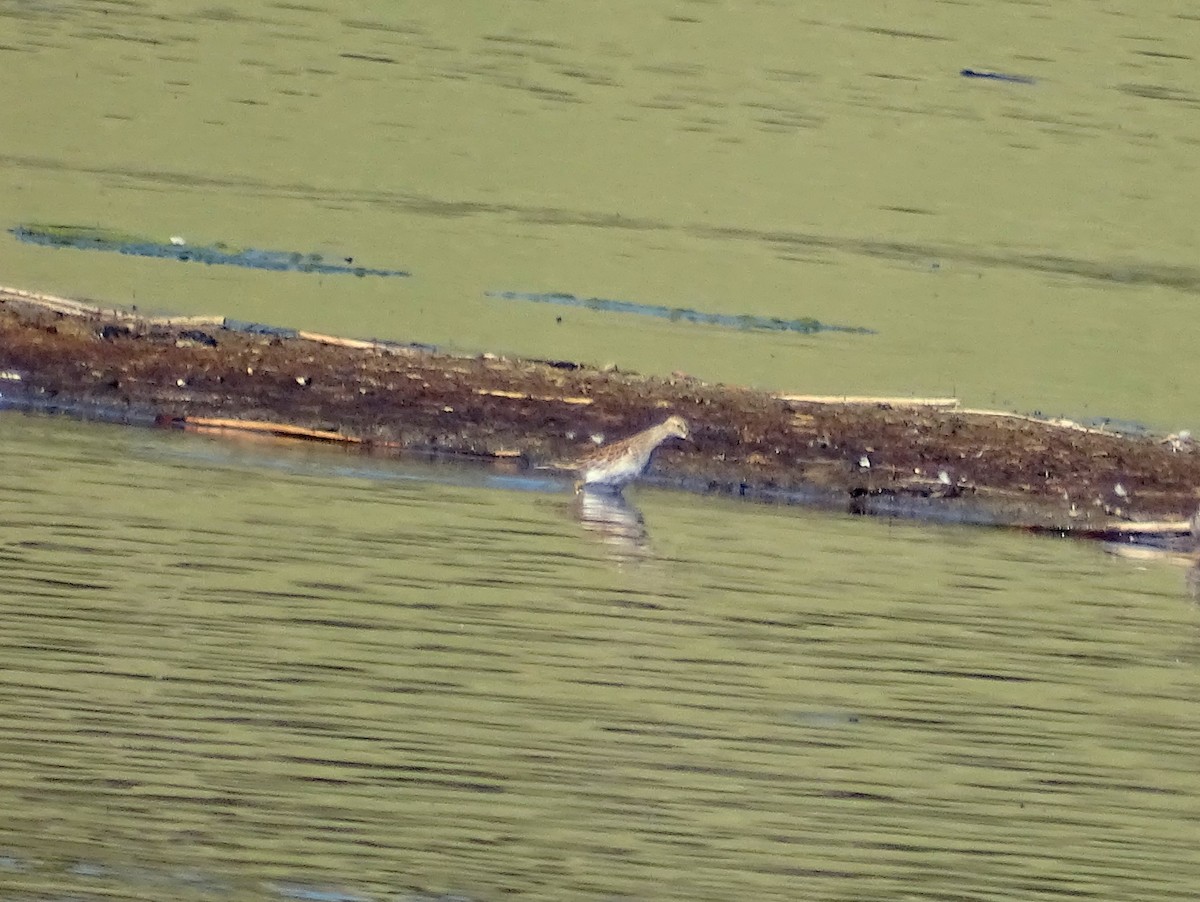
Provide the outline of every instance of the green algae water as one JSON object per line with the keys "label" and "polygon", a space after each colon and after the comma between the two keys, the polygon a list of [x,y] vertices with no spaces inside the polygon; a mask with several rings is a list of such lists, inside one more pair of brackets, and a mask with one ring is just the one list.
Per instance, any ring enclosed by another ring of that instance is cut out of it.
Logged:
{"label": "green algae water", "polygon": [[225,440],[10,414],[1,414],[0,631],[5,666],[0,674],[0,886],[13,898],[468,900],[975,898],[1145,897],[1191,899],[1200,869],[1189,826],[1200,801],[1194,700],[1200,689],[1200,617],[1176,569],[1110,560],[1094,546],[977,529],[937,529],[630,489],[644,532],[631,555],[582,523],[566,486],[507,484],[478,469],[369,460],[337,451]]}
{"label": "green algae water", "polygon": [[[851,11],[828,0],[792,7],[618,2],[586,10],[563,0],[519,6],[412,3],[276,4],[249,12],[165,2],[66,4],[0,1],[0,102],[19,126],[0,135],[0,284],[171,313],[206,314],[322,332],[600,364],[813,394],[958,396],[968,405],[1142,422],[1170,432],[1195,429],[1189,323],[1199,282],[1192,196],[1181,188],[1196,170],[1189,55],[1200,25],[1165,2],[1142,4],[1135,24],[1097,11],[1021,18],[1003,6],[962,9],[909,2]],[[6,232],[23,223],[59,223],[204,247],[283,249],[329,262],[411,273],[411,279],[359,278],[25,245]],[[840,324],[876,333],[698,327],[684,318],[636,316],[620,310],[495,303],[488,292],[621,300],[640,310],[687,311],[707,322]]]}

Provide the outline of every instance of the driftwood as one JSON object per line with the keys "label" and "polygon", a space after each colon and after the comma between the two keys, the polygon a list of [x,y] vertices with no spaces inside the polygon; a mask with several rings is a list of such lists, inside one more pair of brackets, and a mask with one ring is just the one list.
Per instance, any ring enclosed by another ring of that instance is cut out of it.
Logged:
{"label": "driftwood", "polygon": [[647,377],[567,362],[449,354],[425,347],[237,323],[222,317],[156,317],[18,289],[0,289],[0,407],[50,411],[183,428],[231,430],[283,438],[342,442],[368,453],[420,452],[497,459],[529,467],[577,456],[598,436],[618,439],[676,412],[691,423],[692,442],[661,448],[649,482],[772,501],[806,503],[864,513],[1003,525],[1121,540],[1137,534],[1182,541],[1200,494],[1200,456],[1187,433],[1164,437],[1121,434],[1098,428],[1004,412],[963,410],[953,398],[838,397],[780,394],[706,383],[686,376]]}
{"label": "driftwood", "polygon": [[777,393],[773,396],[785,401],[801,404],[826,404],[888,406],[896,408],[915,407],[953,409],[959,406],[958,398],[922,398],[898,396],[815,395],[809,394]]}
{"label": "driftwood", "polygon": [[194,431],[209,432],[219,432],[228,431],[252,433],[276,437],[351,444],[361,444],[361,439],[334,431],[313,429],[287,424],[266,421],[246,420],[217,417],[186,416],[175,418],[163,418],[158,421],[158,425],[171,425]]}

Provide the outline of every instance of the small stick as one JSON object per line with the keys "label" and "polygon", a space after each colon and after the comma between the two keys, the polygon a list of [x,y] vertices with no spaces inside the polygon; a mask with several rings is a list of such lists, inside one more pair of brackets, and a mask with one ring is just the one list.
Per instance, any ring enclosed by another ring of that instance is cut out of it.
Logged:
{"label": "small stick", "polygon": [[151,325],[178,326],[196,327],[203,326],[225,328],[226,319],[224,316],[205,315],[183,316],[168,316],[140,317],[130,314],[118,314],[123,318],[132,318],[144,323]]}
{"label": "small stick", "polygon": [[234,430],[288,437],[354,444],[362,444],[363,439],[332,431],[310,429],[287,424],[259,421],[206,417],[185,416],[174,421],[183,424],[184,428],[193,428],[199,430]]}
{"label": "small stick", "polygon": [[0,286],[0,299],[12,300],[71,316],[105,316],[127,321],[136,321],[151,325],[224,327],[226,320],[225,316],[205,315],[183,316],[144,316],[140,314],[114,308],[106,308],[76,300],[35,292]]}
{"label": "small stick", "polygon": [[97,306],[74,300],[46,294],[8,287],[0,287],[0,295],[5,295],[10,300],[15,300],[70,315],[99,315],[117,312],[105,310]]}
{"label": "small stick", "polygon": [[477,395],[522,400],[547,401],[555,401],[572,405],[589,405],[595,402],[593,398],[582,396],[533,395],[523,392],[495,389],[481,389],[474,389]]}
{"label": "small stick", "polygon": [[1106,531],[1132,535],[1179,534],[1186,534],[1190,532],[1190,520],[1178,520],[1176,521],[1149,521],[1120,523],[1111,527]]}
{"label": "small stick", "polygon": [[924,398],[872,396],[785,394],[777,394],[773,396],[788,403],[806,403],[840,405],[886,405],[898,407],[956,408],[960,401],[956,398]]}
{"label": "small stick", "polygon": [[383,345],[377,341],[338,337],[321,333],[300,330],[296,333],[298,338],[319,343],[362,350],[383,350]]}
{"label": "small stick", "polygon": [[977,409],[962,409],[955,412],[962,415],[968,415],[1012,419],[1043,425],[1051,426],[1090,434],[1111,436],[1117,434],[1110,430],[1087,426],[1065,418],[1044,418],[1018,413]]}

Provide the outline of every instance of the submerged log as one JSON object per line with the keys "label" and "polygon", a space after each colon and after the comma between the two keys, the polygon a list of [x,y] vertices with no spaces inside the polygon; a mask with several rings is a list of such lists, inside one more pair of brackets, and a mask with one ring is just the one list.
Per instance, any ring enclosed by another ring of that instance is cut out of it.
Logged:
{"label": "submerged log", "polygon": [[[366,452],[443,454],[488,459],[530,468],[581,454],[595,437],[620,438],[676,412],[691,423],[692,441],[661,448],[649,481],[704,492],[831,507],[864,513],[995,524],[1110,538],[1132,531],[1182,536],[1200,495],[1200,453],[1187,435],[1161,439],[1007,414],[959,410],[952,399],[837,398],[774,394],[681,376],[649,377],[574,363],[446,353],[422,346],[350,339],[236,323],[217,317],[156,318],[12,289],[0,289],[0,406],[187,428],[230,429],[345,443]],[[1157,519],[1152,529],[1137,522]]]}

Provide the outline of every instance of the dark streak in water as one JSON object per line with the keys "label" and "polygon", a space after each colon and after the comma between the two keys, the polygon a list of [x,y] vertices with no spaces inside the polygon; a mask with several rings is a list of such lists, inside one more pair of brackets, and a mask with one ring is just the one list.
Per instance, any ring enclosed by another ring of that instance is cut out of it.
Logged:
{"label": "dark streak in water", "polygon": [[[70,166],[46,158],[0,153],[0,166],[41,171],[66,171],[106,177],[115,176],[144,184],[177,186],[192,191],[251,191],[262,197],[287,197],[394,208],[437,218],[500,217],[534,225],[567,225],[650,233],[677,234],[706,239],[731,240],[905,261],[922,261],[934,258],[965,266],[1011,269],[1112,283],[1162,286],[1191,293],[1200,293],[1200,266],[1069,256],[950,243],[886,241],[865,237],[845,237],[811,232],[758,229],[701,223],[675,223],[647,217],[634,217],[613,212],[466,200],[448,200],[427,195],[374,189],[357,191],[322,188],[304,182],[263,180],[257,178],[203,176],[179,171],[124,167]],[[1116,88],[1134,94],[1139,86],[1127,85]]]}
{"label": "dark streak in water", "polygon": [[1178,102],[1190,106],[1200,105],[1200,100],[1197,96],[1178,89],[1159,85],[1141,84],[1122,84],[1116,86],[1116,90],[1128,95],[1145,99]]}
{"label": "dark streak in water", "polygon": [[940,35],[925,33],[900,30],[878,27],[861,27],[854,29],[868,33],[891,37],[941,42],[948,41],[952,39]]}
{"label": "dark streak in water", "polygon": [[376,269],[352,265],[350,257],[343,263],[327,263],[319,254],[304,254],[297,252],[231,248],[225,245],[195,246],[182,243],[163,243],[142,237],[106,230],[75,226],[30,224],[17,226],[9,230],[20,241],[43,246],[108,251],[129,255],[217,265],[226,265],[273,271],[289,271],[330,275],[339,274],[382,277],[408,277],[408,271]]}
{"label": "dark streak in water", "polygon": [[389,64],[396,64],[398,60],[388,57],[358,53],[347,52],[338,55],[342,58],[357,61],[373,62]]}
{"label": "dark streak in water", "polygon": [[787,331],[808,334],[824,331],[830,331],[860,334],[876,334],[869,328],[826,324],[811,318],[788,320],[744,314],[737,315],[703,312],[688,308],[680,308],[601,298],[581,298],[567,293],[537,293],[506,291],[488,291],[486,297],[510,300],[518,300],[578,307],[603,312],[630,313],[683,322],[755,331]]}
{"label": "dark streak in water", "polygon": [[964,77],[1031,85],[1036,84],[1035,78],[1027,76],[997,72],[977,70],[966,68],[960,71],[960,75]]}

